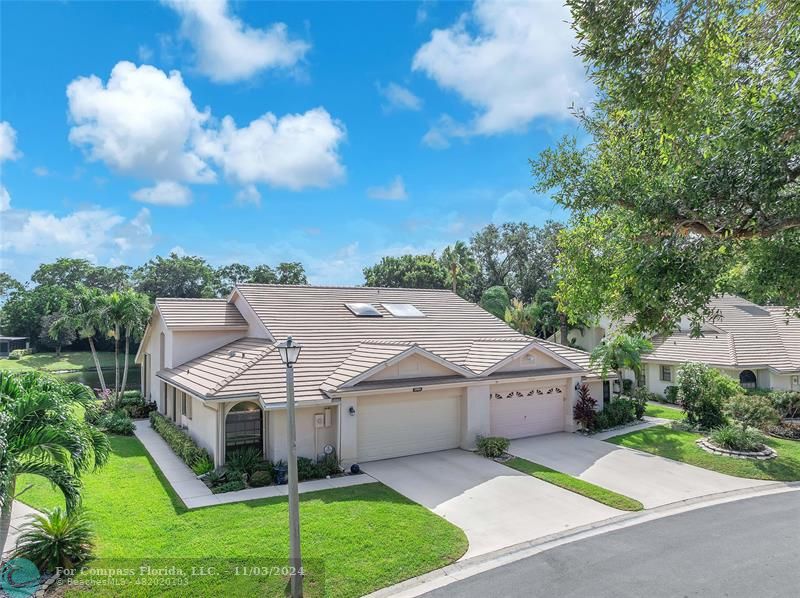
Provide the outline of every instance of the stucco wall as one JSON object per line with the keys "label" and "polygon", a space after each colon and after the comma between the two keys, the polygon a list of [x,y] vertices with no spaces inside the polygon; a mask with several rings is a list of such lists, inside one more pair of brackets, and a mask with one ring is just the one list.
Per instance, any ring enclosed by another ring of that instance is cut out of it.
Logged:
{"label": "stucco wall", "polygon": [[[325,444],[337,445],[337,407],[333,405],[319,405],[319,406],[300,408],[296,409],[296,426],[297,452],[298,456],[314,459],[322,454]],[[274,461],[287,458],[288,451],[287,432],[287,419],[285,410],[273,410],[268,412],[268,430],[269,458]],[[324,414],[326,408],[331,410],[330,419],[331,423],[329,427],[314,429],[314,414]]]}
{"label": "stucco wall", "polygon": [[187,430],[189,434],[199,446],[205,448],[216,462],[217,410],[205,406],[203,400],[196,397],[190,397],[192,404],[192,416],[191,420],[186,419]]}
{"label": "stucco wall", "polygon": [[513,360],[498,370],[500,372],[554,368],[565,367],[565,364],[544,352],[535,349]]}
{"label": "stucco wall", "polygon": [[175,367],[245,336],[245,331],[231,331],[227,332],[217,331],[176,331],[171,333],[171,365],[165,367]]}
{"label": "stucco wall", "polygon": [[373,380],[382,380],[406,378],[441,376],[455,375],[453,370],[431,360],[422,355],[411,355],[392,365],[383,369],[368,379]]}

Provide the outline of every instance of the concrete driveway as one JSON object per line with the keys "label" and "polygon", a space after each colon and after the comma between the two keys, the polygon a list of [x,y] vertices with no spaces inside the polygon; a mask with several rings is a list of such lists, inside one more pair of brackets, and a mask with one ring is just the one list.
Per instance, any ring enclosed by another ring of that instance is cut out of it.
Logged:
{"label": "concrete driveway", "polygon": [[647,508],[711,494],[772,483],[771,482],[737,478],[679,462],[574,434],[559,433],[549,435],[513,440],[508,451],[512,454],[583,479],[638,500]]}
{"label": "concrete driveway", "polygon": [[565,530],[610,518],[622,512],[521,473],[493,461],[462,450],[445,451],[366,463],[361,466],[365,472],[393,489],[428,508],[464,530],[469,541],[469,548],[464,558],[472,557]]}

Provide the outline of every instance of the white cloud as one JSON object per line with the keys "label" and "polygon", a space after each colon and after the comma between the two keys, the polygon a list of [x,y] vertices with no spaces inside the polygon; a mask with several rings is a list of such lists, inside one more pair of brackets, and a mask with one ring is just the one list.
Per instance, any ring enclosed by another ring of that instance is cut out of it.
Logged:
{"label": "white cloud", "polygon": [[[466,129],[472,135],[485,135],[522,130],[536,117],[567,118],[571,104],[587,96],[589,86],[580,60],[573,55],[574,35],[568,24],[570,18],[569,9],[560,2],[544,1],[476,0],[471,10],[463,15],[449,28],[433,30],[430,41],[420,47],[413,59],[413,70],[423,72],[445,89],[454,91],[480,111]],[[440,128],[433,138],[448,137],[448,130]]]}
{"label": "white cloud", "polygon": [[369,198],[384,200],[403,200],[407,198],[407,192],[402,177],[398,175],[388,185],[371,187],[367,189],[367,194]]}
{"label": "white cloud", "polygon": [[0,163],[7,160],[14,160],[21,156],[21,154],[16,147],[16,139],[17,133],[7,120],[0,123]]}
{"label": "white cloud", "polygon": [[181,16],[181,34],[190,41],[196,53],[197,69],[216,82],[229,83],[248,79],[261,71],[274,68],[288,68],[297,64],[311,47],[303,40],[289,38],[287,26],[283,23],[275,23],[264,29],[250,27],[230,12],[227,0],[208,0],[198,1],[176,0],[162,0]]}
{"label": "white cloud", "polygon": [[300,114],[290,114],[279,118],[271,113],[266,113],[245,127],[238,128],[230,115],[223,118],[219,131],[208,131],[197,151],[220,165],[228,177],[242,184],[265,183],[274,186],[297,190],[309,187],[325,187],[341,179],[345,172],[338,151],[339,144],[344,140],[346,133],[343,123],[335,119],[322,106]]}
{"label": "white cloud", "polygon": [[421,109],[422,105],[422,100],[407,88],[391,81],[385,86],[379,83],[376,84],[379,93],[387,101],[383,105],[383,109],[388,112],[394,110],[412,110],[417,111]]}
{"label": "white cloud", "polygon": [[184,84],[179,71],[171,71],[169,75],[151,65],[138,66],[124,60],[114,67],[106,85],[97,76],[79,77],[68,85],[69,114],[74,124],[69,133],[71,143],[85,148],[91,160],[100,160],[121,173],[163,180],[178,180],[194,182],[212,182],[216,176],[192,149],[192,139],[208,118],[208,114],[199,112],[192,101],[190,90]]}
{"label": "white cloud", "polygon": [[455,138],[468,138],[471,134],[469,128],[455,121],[449,115],[441,115],[435,124],[429,128],[422,139],[422,143],[434,149],[444,149],[450,146],[450,139]]}
{"label": "white cloud", "polygon": [[259,206],[261,202],[261,195],[255,185],[247,185],[236,193],[236,202],[242,205],[251,204],[257,206]]}
{"label": "white cloud", "polygon": [[142,44],[138,46],[137,54],[139,62],[143,63],[147,63],[151,61],[154,55],[153,51],[148,45]]}
{"label": "white cloud", "polygon": [[0,185],[0,212],[4,212],[10,209],[11,203],[11,198],[10,194],[7,189],[4,185]]}
{"label": "white cloud", "polygon": [[41,177],[45,177],[50,175],[50,174],[49,170],[45,167],[42,166],[38,166],[33,168],[33,172],[36,176]]}
{"label": "white cloud", "polygon": [[173,253],[180,257],[184,257],[188,255],[186,251],[182,246],[178,245],[176,245],[169,250],[169,254],[173,254]]}
{"label": "white cloud", "polygon": [[154,205],[169,206],[186,206],[190,204],[192,200],[191,191],[185,186],[173,181],[158,181],[155,186],[139,189],[130,195],[137,201]]}

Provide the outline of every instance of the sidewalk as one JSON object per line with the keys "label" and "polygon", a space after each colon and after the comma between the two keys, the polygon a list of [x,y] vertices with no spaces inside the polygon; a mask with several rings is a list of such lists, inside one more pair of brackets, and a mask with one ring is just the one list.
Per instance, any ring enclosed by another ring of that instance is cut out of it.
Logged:
{"label": "sidewalk", "polygon": [[[178,458],[159,434],[152,429],[148,420],[136,420],[135,435],[142,443],[175,492],[188,509],[288,495],[286,485],[262,487],[218,494],[213,494],[209,489],[182,460]],[[373,478],[364,474],[302,482],[298,485],[300,493],[346,487],[377,482]]]}
{"label": "sidewalk", "polygon": [[14,501],[12,508],[12,514],[8,538],[1,554],[5,555],[9,552],[14,549],[18,537],[20,533],[20,528],[25,524],[29,522],[29,515],[38,514],[38,511],[19,501]]}

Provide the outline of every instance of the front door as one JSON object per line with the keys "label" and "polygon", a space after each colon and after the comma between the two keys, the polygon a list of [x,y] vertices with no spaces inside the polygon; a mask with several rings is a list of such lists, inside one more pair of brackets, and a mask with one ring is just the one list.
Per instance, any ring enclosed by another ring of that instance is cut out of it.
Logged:
{"label": "front door", "polygon": [[603,381],[603,405],[604,407],[610,403],[611,399],[611,393],[610,382],[606,380],[607,381]]}

